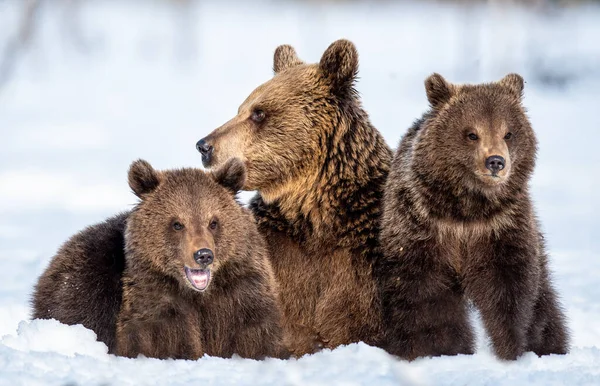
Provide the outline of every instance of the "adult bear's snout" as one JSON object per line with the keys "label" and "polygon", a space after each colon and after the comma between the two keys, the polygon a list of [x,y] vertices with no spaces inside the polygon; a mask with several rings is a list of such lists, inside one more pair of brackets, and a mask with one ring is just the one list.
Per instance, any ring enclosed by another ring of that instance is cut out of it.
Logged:
{"label": "adult bear's snout", "polygon": [[212,157],[213,149],[214,149],[204,138],[200,140],[199,140],[196,145],[197,150],[201,153],[203,165],[207,167],[210,165]]}

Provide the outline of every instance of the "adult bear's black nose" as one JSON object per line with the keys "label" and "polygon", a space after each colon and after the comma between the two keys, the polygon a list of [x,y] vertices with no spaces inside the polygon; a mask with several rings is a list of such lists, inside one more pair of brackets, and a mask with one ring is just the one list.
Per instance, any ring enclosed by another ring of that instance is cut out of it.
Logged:
{"label": "adult bear's black nose", "polygon": [[204,266],[208,265],[212,263],[214,259],[214,255],[212,251],[210,249],[204,248],[195,252],[193,256],[195,261],[200,265]]}
{"label": "adult bear's black nose", "polygon": [[505,165],[505,160],[503,157],[496,155],[489,157],[486,160],[485,165],[486,163],[486,168],[490,170],[494,175],[498,173],[499,171],[504,169]]}
{"label": "adult bear's black nose", "polygon": [[210,164],[211,158],[213,151],[213,146],[207,143],[206,139],[202,139],[197,142],[196,146],[197,150],[201,153],[203,164],[208,165],[206,164]]}

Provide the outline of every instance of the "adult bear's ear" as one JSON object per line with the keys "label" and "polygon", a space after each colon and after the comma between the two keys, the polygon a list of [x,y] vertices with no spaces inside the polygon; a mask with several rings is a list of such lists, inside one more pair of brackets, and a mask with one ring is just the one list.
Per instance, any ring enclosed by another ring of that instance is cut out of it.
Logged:
{"label": "adult bear's ear", "polygon": [[273,69],[275,74],[276,74],[284,70],[304,63],[299,59],[294,48],[289,45],[281,45],[276,48],[274,55],[274,60]]}
{"label": "adult bear's ear", "polygon": [[331,44],[324,53],[320,61],[319,66],[324,76],[331,81],[334,94],[345,93],[349,90],[353,90],[353,86],[358,73],[358,53],[353,43],[344,39],[340,39]]}
{"label": "adult bear's ear", "polygon": [[437,109],[441,108],[445,104],[446,104],[455,93],[456,91],[456,86],[446,81],[440,74],[434,73],[425,80],[425,87],[428,100],[432,108]]}
{"label": "adult bear's ear", "polygon": [[129,185],[135,195],[137,195],[140,199],[144,195],[153,191],[157,188],[160,183],[160,172],[156,171],[147,161],[140,159],[131,164],[128,175],[128,179]]}
{"label": "adult bear's ear", "polygon": [[520,100],[522,99],[524,86],[524,79],[519,75],[515,73],[510,73],[500,80],[498,83],[502,86],[514,97]]}
{"label": "adult bear's ear", "polygon": [[246,182],[247,175],[245,166],[242,161],[236,158],[231,158],[222,166],[213,172],[212,174],[215,181],[226,188],[234,194],[243,188]]}

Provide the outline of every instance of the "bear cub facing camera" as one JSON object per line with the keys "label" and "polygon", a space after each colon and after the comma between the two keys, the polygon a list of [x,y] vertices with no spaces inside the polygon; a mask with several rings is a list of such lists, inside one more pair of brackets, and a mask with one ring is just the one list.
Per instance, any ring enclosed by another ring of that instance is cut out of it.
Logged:
{"label": "bear cub facing camera", "polygon": [[391,353],[407,359],[425,356],[468,354],[474,352],[474,335],[468,320],[467,298],[478,308],[497,357],[509,360],[515,359],[526,351],[532,351],[539,355],[567,353],[568,349],[568,334],[563,313],[551,281],[544,243],[531,201],[528,184],[534,168],[537,142],[522,104],[523,78],[511,73],[498,82],[476,85],[454,85],[435,73],[424,82],[431,110],[413,125],[402,139],[393,162],[385,190],[381,240],[385,255],[377,268],[382,278],[380,285],[385,333],[385,348]]}
{"label": "bear cub facing camera", "polygon": [[141,200],[128,218],[125,234],[126,267],[123,276],[123,300],[117,320],[116,345],[118,355],[133,357],[143,353],[146,357],[196,359],[204,355],[230,357],[235,354],[248,358],[285,357],[278,301],[278,289],[268,257],[265,243],[258,231],[252,214],[235,200],[235,194],[244,183],[246,173],[242,163],[234,159],[212,174],[196,169],[157,171],[142,159],[132,164],[129,173],[129,184],[133,191]]}

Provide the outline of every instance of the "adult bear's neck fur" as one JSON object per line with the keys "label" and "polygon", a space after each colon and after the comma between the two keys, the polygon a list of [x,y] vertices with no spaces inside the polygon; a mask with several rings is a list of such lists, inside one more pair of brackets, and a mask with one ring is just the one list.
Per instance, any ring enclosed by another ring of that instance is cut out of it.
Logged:
{"label": "adult bear's neck fur", "polygon": [[391,163],[392,153],[381,135],[370,123],[366,112],[362,109],[357,101],[339,106],[339,115],[332,118],[334,123],[331,131],[323,132],[321,162],[312,179],[314,183],[268,203],[258,194],[252,201],[250,205],[258,220],[260,226],[284,232],[294,240],[309,248],[349,248],[370,249],[376,247],[379,230],[379,219],[384,187]]}

